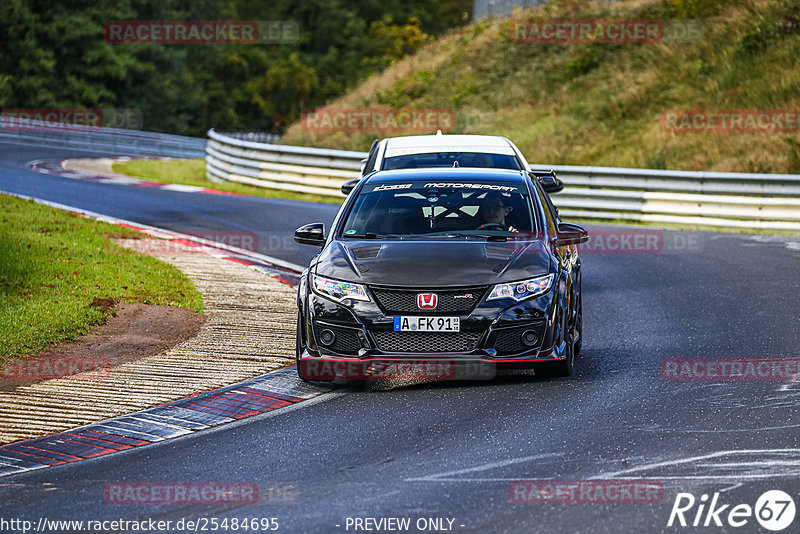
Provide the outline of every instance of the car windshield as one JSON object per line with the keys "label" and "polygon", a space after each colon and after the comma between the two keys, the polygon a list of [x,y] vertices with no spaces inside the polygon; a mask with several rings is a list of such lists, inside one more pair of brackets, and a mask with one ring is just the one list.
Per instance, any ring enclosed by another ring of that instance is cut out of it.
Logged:
{"label": "car windshield", "polygon": [[388,182],[368,183],[362,189],[342,226],[341,237],[347,238],[384,237],[491,237],[495,236],[508,237],[529,234],[536,229],[527,188],[523,182],[497,182],[492,180],[447,182],[435,181]]}
{"label": "car windshield", "polygon": [[518,170],[522,168],[517,158],[511,155],[486,153],[482,152],[440,152],[436,153],[421,153],[387,157],[383,163],[383,170],[407,169],[441,167],[453,167],[456,161],[460,167],[497,168],[501,169]]}

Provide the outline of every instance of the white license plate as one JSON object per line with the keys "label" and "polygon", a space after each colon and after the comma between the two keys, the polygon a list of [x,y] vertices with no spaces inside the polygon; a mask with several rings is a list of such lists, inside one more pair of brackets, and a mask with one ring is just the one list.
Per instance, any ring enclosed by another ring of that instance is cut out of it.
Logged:
{"label": "white license plate", "polygon": [[425,316],[394,316],[394,331],[409,331],[432,332],[460,332],[460,317],[449,317],[439,316],[435,317]]}

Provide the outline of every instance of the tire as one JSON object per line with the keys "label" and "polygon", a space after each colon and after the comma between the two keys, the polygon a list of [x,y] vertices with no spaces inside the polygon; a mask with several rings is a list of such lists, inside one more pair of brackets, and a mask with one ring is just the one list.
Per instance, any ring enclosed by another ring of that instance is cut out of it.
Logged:
{"label": "tire", "polygon": [[582,292],[579,287],[578,297],[576,317],[575,326],[575,330],[577,334],[577,340],[574,342],[573,347],[574,356],[578,356],[581,352],[583,336],[582,329]]}

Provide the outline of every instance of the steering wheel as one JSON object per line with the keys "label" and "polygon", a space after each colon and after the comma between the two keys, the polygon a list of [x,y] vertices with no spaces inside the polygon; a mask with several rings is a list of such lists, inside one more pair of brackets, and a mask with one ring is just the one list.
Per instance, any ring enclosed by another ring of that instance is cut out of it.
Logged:
{"label": "steering wheel", "polygon": [[503,231],[507,231],[508,227],[505,225],[501,223],[493,222],[489,222],[491,223],[486,223],[481,225],[476,229],[478,230],[489,229],[498,229]]}

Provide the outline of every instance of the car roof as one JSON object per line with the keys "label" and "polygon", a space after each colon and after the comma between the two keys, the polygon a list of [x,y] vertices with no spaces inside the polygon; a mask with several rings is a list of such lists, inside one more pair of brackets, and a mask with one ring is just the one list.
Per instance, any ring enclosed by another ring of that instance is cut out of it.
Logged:
{"label": "car roof", "polygon": [[384,157],[392,157],[410,154],[440,152],[478,152],[509,155],[516,155],[509,140],[501,136],[475,135],[462,135],[432,135],[386,138],[386,151]]}
{"label": "car roof", "polygon": [[474,181],[478,180],[492,182],[514,182],[525,183],[524,175],[521,171],[504,169],[467,167],[440,167],[436,168],[404,169],[376,171],[366,177],[366,183],[399,182],[413,180],[446,180],[451,181],[455,180]]}

